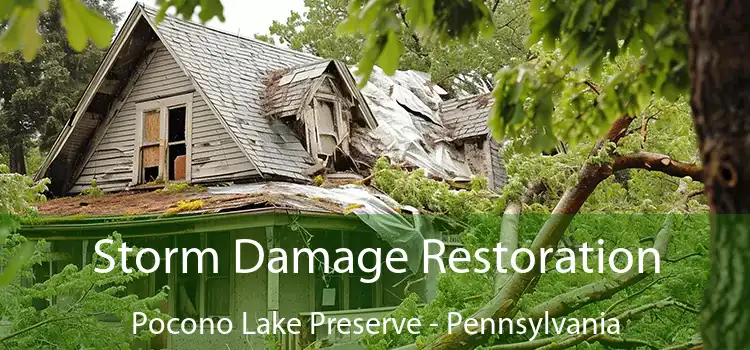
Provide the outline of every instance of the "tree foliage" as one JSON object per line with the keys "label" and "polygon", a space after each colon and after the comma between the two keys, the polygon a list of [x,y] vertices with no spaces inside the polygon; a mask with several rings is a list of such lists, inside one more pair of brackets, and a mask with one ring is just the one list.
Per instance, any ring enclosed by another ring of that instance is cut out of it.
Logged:
{"label": "tree foliage", "polygon": [[[83,266],[68,265],[45,281],[36,281],[33,271],[49,267],[53,262],[48,243],[42,240],[34,242],[14,233],[21,218],[35,216],[34,204],[45,199],[44,194],[48,180],[33,182],[31,178],[18,174],[7,174],[7,167],[0,165],[0,220],[0,277],[0,319],[13,325],[7,334],[0,333],[0,343],[9,348],[127,348],[135,337],[146,339],[153,336],[147,332],[136,335],[129,334],[126,329],[132,319],[133,312],[143,312],[152,317],[167,317],[158,311],[158,305],[166,299],[166,290],[148,298],[140,298],[128,293],[127,285],[148,275],[140,272],[124,273],[119,266],[109,273],[103,274],[93,271],[96,266],[106,266],[108,262],[94,254],[90,263]],[[116,247],[123,241],[116,232],[111,238],[117,245],[108,246],[109,254],[117,255]],[[137,249],[128,256],[135,257]]]}
{"label": "tree foliage", "polygon": [[[49,149],[74,108],[78,98],[97,68],[105,52],[97,45],[87,45],[86,35],[70,32],[95,30],[97,35],[109,35],[98,21],[92,21],[89,15],[80,18],[81,25],[75,27],[76,20],[65,16],[74,11],[83,11],[78,7],[90,6],[91,10],[86,9],[85,13],[101,12],[108,28],[122,16],[115,10],[113,0],[87,0],[83,2],[54,0],[48,3],[46,9],[37,16],[39,33],[43,38],[33,56],[24,56],[19,53],[6,50],[0,53],[0,136],[4,141],[1,148],[7,151],[12,171],[22,173],[28,170],[23,157],[34,152],[31,148],[41,147],[43,151]],[[102,42],[96,43],[108,47],[110,35]],[[6,49],[14,46],[0,43]]]}
{"label": "tree foliage", "polygon": [[0,50],[5,51],[19,50],[27,61],[33,60],[45,40],[37,30],[40,23],[45,21],[45,16],[50,9],[54,10],[59,6],[60,15],[56,18],[66,30],[66,37],[72,49],[80,51],[86,47],[89,40],[100,47],[107,47],[114,32],[114,25],[99,12],[91,8],[96,4],[89,0],[83,3],[79,0],[63,0],[53,1],[50,7],[50,0],[33,1],[19,0],[8,0],[0,3],[0,20],[2,32],[0,36]]}
{"label": "tree foliage", "polygon": [[[132,316],[134,312],[143,312],[153,318],[166,317],[158,311],[158,305],[166,299],[167,293],[163,291],[152,297],[140,299],[129,293],[127,286],[134,281],[144,278],[146,274],[141,272],[125,273],[118,267],[108,274],[94,272],[95,267],[107,266],[107,262],[94,254],[92,262],[82,267],[70,264],[43,282],[35,282],[29,268],[49,261],[48,246],[43,240],[36,244],[36,251],[17,277],[13,287],[0,288],[0,315],[13,325],[8,335],[0,335],[0,342],[12,348],[37,348],[41,346],[53,348],[128,348],[135,337],[147,339],[153,335],[146,332],[136,335],[130,334],[126,329],[132,329]],[[0,263],[6,262],[7,254],[14,255],[16,247],[24,241],[23,237],[15,235],[0,253]],[[119,245],[123,242],[121,236],[115,234],[110,238]],[[111,245],[109,254],[118,254],[115,247]]]}
{"label": "tree foliage", "polygon": [[[455,191],[443,182],[424,178],[419,171],[413,172],[389,167],[381,160],[371,184],[399,201],[433,213],[439,213],[458,222],[457,227],[462,227],[462,242],[472,253],[480,248],[492,248],[497,243],[504,209],[508,203],[519,200],[525,196],[518,237],[521,246],[528,248],[550,218],[553,207],[561,201],[564,192],[576,184],[582,167],[589,162],[611,163],[615,155],[646,151],[667,154],[677,159],[697,161],[696,146],[689,108],[684,100],[673,102],[656,98],[618,143],[605,154],[591,156],[591,143],[580,142],[553,156],[530,153],[522,138],[505,146],[505,159],[510,181],[499,198],[488,200],[487,192],[481,189]],[[670,298],[691,306],[694,311],[700,303],[708,272],[708,221],[706,200],[700,195],[703,185],[688,178],[676,178],[664,173],[625,169],[619,176],[609,176],[596,187],[566,232],[566,244],[576,245],[585,242],[593,246],[598,239],[605,239],[605,249],[647,247],[671,213],[680,212],[669,223],[672,237],[661,274],[648,276],[603,300],[575,308],[567,316],[581,319],[616,312]],[[442,327],[426,327],[419,336],[392,333],[366,337],[360,342],[372,349],[388,349],[413,344],[418,348],[427,347],[445,333],[447,312],[458,312],[468,317],[485,306],[495,294],[493,274],[459,274],[450,271],[440,275],[437,298],[423,307],[418,307],[419,300],[414,296],[406,299],[393,316],[420,317],[424,324],[436,323]],[[698,331],[698,315],[682,308],[655,312],[629,322],[621,335],[622,339],[638,340],[655,348],[690,342]],[[542,275],[533,290],[521,298],[515,318],[529,317],[555,299],[585,286],[617,278],[617,274],[552,274]],[[478,345],[519,345],[529,341],[527,336],[491,337]],[[592,341],[588,348],[606,348],[609,344]],[[529,197],[529,189],[543,188]],[[560,338],[550,337],[549,341],[558,342]]]}
{"label": "tree foliage", "polygon": [[[476,93],[491,89],[491,78],[497,68],[509,64],[526,56],[527,52],[523,45],[528,31],[528,13],[526,9],[527,0],[500,1],[494,6],[491,14],[494,25],[492,34],[478,38],[469,45],[453,42],[437,41],[421,37],[410,23],[409,14],[402,5],[393,5],[393,16],[390,21],[394,29],[394,35],[398,38],[394,42],[401,53],[396,62],[401,70],[411,69],[431,73],[432,81],[456,92]],[[342,0],[306,0],[307,11],[303,13],[293,11],[285,22],[276,21],[270,26],[268,35],[260,35],[255,37],[266,41],[287,45],[292,48],[326,58],[341,60],[350,65],[356,65],[363,57],[363,48],[367,43],[362,33],[354,33],[340,34],[340,27],[346,26],[347,8],[357,6],[358,1]]]}

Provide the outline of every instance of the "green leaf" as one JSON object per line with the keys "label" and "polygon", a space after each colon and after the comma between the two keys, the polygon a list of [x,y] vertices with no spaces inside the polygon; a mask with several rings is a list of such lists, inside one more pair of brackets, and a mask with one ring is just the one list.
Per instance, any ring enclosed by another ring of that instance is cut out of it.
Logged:
{"label": "green leaf", "polygon": [[9,1],[0,1],[0,21],[6,20],[13,12],[15,6],[17,6],[16,2],[11,0]]}
{"label": "green leaf", "polygon": [[31,257],[33,253],[36,245],[32,242],[25,242],[14,257],[12,257],[8,264],[5,267],[2,273],[0,273],[0,287],[8,285],[15,277],[17,273]]}
{"label": "green leaf", "polygon": [[63,16],[63,25],[66,29],[67,33],[67,37],[72,48],[77,51],[82,51],[85,47],[89,39],[96,45],[103,48],[108,46],[114,32],[114,25],[98,12],[90,9],[84,5],[78,0],[61,0]]}
{"label": "green leaf", "polygon": [[408,22],[419,27],[420,26],[427,26],[433,21],[434,17],[434,12],[435,0],[406,0],[407,10],[406,15]]}
{"label": "green leaf", "polygon": [[171,7],[174,7],[176,14],[187,20],[192,20],[194,14],[197,7],[200,6],[200,11],[198,15],[199,20],[204,23],[209,21],[216,17],[222,22],[224,22],[225,18],[223,14],[224,9],[220,0],[160,0],[156,2],[161,6],[156,18],[157,23],[161,21]]}
{"label": "green leaf", "polygon": [[387,35],[386,40],[379,55],[377,63],[383,70],[386,74],[390,75],[394,74],[398,67],[399,58],[403,50],[403,46],[395,32],[389,31]]}
{"label": "green leaf", "polygon": [[10,17],[7,28],[0,38],[0,50],[5,51],[12,51],[17,50],[21,51],[25,60],[30,61],[34,59],[37,51],[41,45],[41,38],[37,31],[37,26],[40,13],[40,8],[36,7],[25,7],[17,5]]}
{"label": "green leaf", "polygon": [[205,23],[210,20],[214,17],[216,17],[222,22],[226,21],[223,15],[224,8],[219,0],[201,0],[200,3],[201,7],[201,11],[199,15],[200,20]]}

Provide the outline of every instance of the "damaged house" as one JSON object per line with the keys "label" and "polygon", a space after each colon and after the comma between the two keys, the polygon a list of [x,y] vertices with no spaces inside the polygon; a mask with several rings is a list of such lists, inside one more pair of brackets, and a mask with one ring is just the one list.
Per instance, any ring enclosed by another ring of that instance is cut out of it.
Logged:
{"label": "damaged house", "polygon": [[[85,264],[90,260],[95,242],[116,231],[132,246],[159,248],[172,247],[214,248],[224,260],[234,261],[230,241],[246,237],[264,243],[264,248],[318,247],[333,251],[344,246],[356,252],[369,247],[398,247],[420,257],[423,238],[440,238],[444,230],[439,222],[425,222],[414,208],[404,207],[373,189],[358,185],[381,155],[402,166],[423,169],[431,177],[461,184],[477,176],[487,177],[490,189],[500,190],[506,180],[499,144],[490,137],[487,122],[490,102],[486,96],[472,96],[451,100],[422,73],[406,71],[390,77],[377,70],[362,90],[346,65],[168,17],[156,25],[156,9],[135,5],[36,177],[51,179],[50,192],[56,198],[40,205],[43,223],[23,225],[21,233],[28,237],[48,240],[53,259],[38,269],[37,276],[48,276],[70,263]],[[425,276],[410,260],[408,274],[386,274],[376,283],[361,283],[362,271],[334,276],[260,273],[237,275],[227,269],[215,274],[189,276],[157,272],[128,289],[132,294],[152,295],[166,285],[174,292],[161,310],[176,317],[240,317],[242,310],[258,315],[304,316],[313,311],[325,311],[333,317],[365,317],[388,314],[408,293],[416,292],[425,302],[435,295],[436,275]],[[234,334],[226,336],[165,335],[133,346],[141,349],[263,346],[264,339]],[[296,336],[280,339],[283,349],[303,348],[305,344],[326,338],[334,344],[357,341],[349,336],[317,333],[314,337]],[[167,193],[165,183],[205,184],[208,190]],[[95,187],[107,194],[100,197],[77,196]],[[313,186],[317,179],[346,186]]]}

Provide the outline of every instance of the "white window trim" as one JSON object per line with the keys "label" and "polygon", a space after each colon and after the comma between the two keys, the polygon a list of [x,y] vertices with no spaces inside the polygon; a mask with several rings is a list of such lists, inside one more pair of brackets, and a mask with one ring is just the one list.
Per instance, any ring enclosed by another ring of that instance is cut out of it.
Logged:
{"label": "white window trim", "polygon": [[186,111],[185,130],[186,162],[185,177],[186,182],[192,182],[192,107],[193,93],[180,95],[136,104],[136,133],[133,160],[133,169],[131,185],[137,185],[141,183],[141,149],[143,142],[143,132],[144,112],[160,109],[160,146],[161,150],[160,157],[160,171],[159,175],[162,180],[167,181],[164,174],[161,173],[165,168],[168,139],[167,135],[168,115],[168,110],[171,108],[185,106]]}

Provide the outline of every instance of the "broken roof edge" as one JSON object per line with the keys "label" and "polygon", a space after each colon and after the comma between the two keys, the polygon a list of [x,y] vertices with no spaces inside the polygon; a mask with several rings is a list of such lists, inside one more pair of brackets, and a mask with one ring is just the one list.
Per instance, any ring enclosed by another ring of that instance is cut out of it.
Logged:
{"label": "broken roof edge", "polygon": [[[365,99],[357,85],[356,80],[351,71],[342,61],[337,60],[324,59],[317,57],[321,61],[308,63],[289,68],[274,70],[267,73],[270,76],[276,74],[280,74],[279,79],[282,79],[286,75],[293,71],[308,67],[319,65],[326,64],[325,70],[334,67],[342,81],[347,93],[351,95],[356,102],[355,106],[359,111],[370,129],[375,129],[378,125],[378,123]],[[273,80],[272,85],[284,86],[293,83],[293,81],[282,83]],[[295,114],[299,114],[305,106],[302,103]]]}
{"label": "broken roof edge", "polygon": [[369,227],[355,215],[347,215],[319,210],[268,207],[207,214],[195,213],[178,214],[169,216],[161,215],[143,215],[95,216],[75,218],[60,216],[37,221],[32,220],[21,224],[18,233],[33,239],[57,240],[76,239],[98,239],[106,237],[115,232],[130,237],[147,237],[157,235],[174,235],[200,232],[205,233],[270,226],[284,226],[295,222],[307,228],[332,228],[350,230],[356,230]]}
{"label": "broken roof edge", "polygon": [[346,87],[349,89],[353,96],[355,96],[357,101],[357,107],[363,115],[363,116],[368,123],[368,127],[372,129],[377,128],[378,124],[365,98],[362,94],[352,73],[346,65],[341,61],[337,60],[333,60],[334,63],[343,78],[344,78]]}

